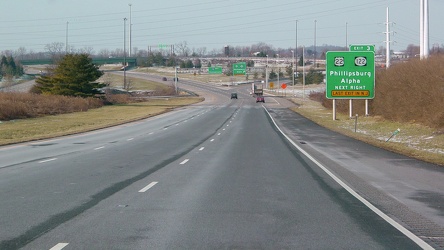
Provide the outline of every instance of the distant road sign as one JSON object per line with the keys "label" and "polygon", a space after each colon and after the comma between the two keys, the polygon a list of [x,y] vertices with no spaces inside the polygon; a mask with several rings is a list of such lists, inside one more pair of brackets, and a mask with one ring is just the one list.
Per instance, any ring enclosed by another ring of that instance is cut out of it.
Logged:
{"label": "distant road sign", "polygon": [[288,84],[284,83],[282,85],[281,83],[281,88],[284,89],[286,89],[287,85]]}
{"label": "distant road sign", "polygon": [[222,74],[223,72],[222,67],[216,66],[214,67],[209,67],[208,70],[208,74]]}
{"label": "distant road sign", "polygon": [[245,75],[246,73],[246,62],[240,62],[238,63],[234,63],[233,66],[233,75]]}
{"label": "distant road sign", "polygon": [[326,52],[326,97],[330,99],[374,99],[375,76],[374,51],[339,51],[337,52]]}
{"label": "distant road sign", "polygon": [[164,44],[158,44],[158,48],[161,49],[172,47],[170,45]]}
{"label": "distant road sign", "polygon": [[274,82],[270,82],[269,85],[270,88],[274,88]]}
{"label": "distant road sign", "polygon": [[369,45],[364,44],[360,45],[350,45],[349,47],[349,51],[371,51],[375,52],[375,45]]}

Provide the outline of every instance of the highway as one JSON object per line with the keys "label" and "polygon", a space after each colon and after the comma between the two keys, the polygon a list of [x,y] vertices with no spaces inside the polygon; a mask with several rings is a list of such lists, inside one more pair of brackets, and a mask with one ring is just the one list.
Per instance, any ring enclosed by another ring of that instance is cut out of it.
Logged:
{"label": "highway", "polygon": [[[403,249],[440,248],[443,234],[442,208],[427,208],[427,201],[421,201],[423,206],[412,203],[405,188],[402,196],[395,183],[405,184],[404,179],[412,179],[411,189],[416,192],[441,188],[443,171],[427,163],[420,176],[412,172],[406,173],[404,177],[377,176],[378,169],[405,162],[408,169],[417,168],[419,163],[344,137],[322,128],[288,110],[286,100],[268,96],[264,105],[257,103],[248,95],[246,86],[219,88],[181,79],[182,88],[187,88],[205,97],[206,101],[155,117],[124,125],[77,135],[0,147],[0,249]],[[230,91],[239,92],[239,100],[230,100]],[[377,207],[376,211],[358,197],[368,199]],[[389,223],[378,211],[392,219],[395,223]],[[357,189],[355,196],[349,188]],[[429,180],[421,183],[420,178]]]}

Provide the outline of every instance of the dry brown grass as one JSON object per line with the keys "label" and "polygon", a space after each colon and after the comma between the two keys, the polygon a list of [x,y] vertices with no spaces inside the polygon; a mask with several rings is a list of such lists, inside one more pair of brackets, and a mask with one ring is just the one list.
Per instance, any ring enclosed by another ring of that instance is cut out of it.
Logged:
{"label": "dry brown grass", "polygon": [[93,108],[97,108],[103,106],[103,104],[101,100],[94,98],[88,98],[72,97],[48,95],[41,95],[26,93],[0,93],[0,120],[4,121],[16,119],[31,118],[47,115],[52,115],[75,112],[86,111]]}
{"label": "dry brown grass", "polygon": [[51,138],[64,135],[74,134],[117,125],[146,118],[166,112],[174,108],[180,107],[202,101],[201,98],[193,97],[195,98],[173,98],[155,99],[144,102],[119,105],[105,106],[100,108],[88,110],[87,112],[79,112],[59,115],[47,116],[37,118],[16,120],[0,123],[0,145],[3,145],[40,139]]}
{"label": "dry brown grass", "polygon": [[395,121],[420,123],[431,127],[444,129],[444,56],[436,56],[425,60],[413,60],[406,63],[396,64],[388,70],[379,72],[376,76],[376,89],[375,98],[372,103],[372,109],[374,114],[379,115],[387,119]]}

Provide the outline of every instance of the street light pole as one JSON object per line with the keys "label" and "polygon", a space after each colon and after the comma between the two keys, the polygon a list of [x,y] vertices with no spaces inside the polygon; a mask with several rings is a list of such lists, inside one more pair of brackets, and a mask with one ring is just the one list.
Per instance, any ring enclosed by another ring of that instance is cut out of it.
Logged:
{"label": "street light pole", "polygon": [[317,20],[314,20],[314,66],[313,64],[314,68],[316,68],[316,26]]}
{"label": "street light pole", "polygon": [[130,4],[132,3],[128,4],[130,8],[130,11],[129,15],[130,13],[129,22],[129,57],[131,57],[132,53],[131,54],[132,48],[131,50],[132,46],[132,4]]}
{"label": "street light pole", "polygon": [[124,79],[123,88],[126,89],[127,89],[126,80],[126,24],[127,18],[124,18],[124,36],[123,34],[124,40],[124,50],[123,48],[124,60],[123,70],[124,72]]}
{"label": "street light pole", "polygon": [[305,99],[305,46],[303,46],[302,51],[302,57],[303,73],[303,102]]}
{"label": "street light pole", "polygon": [[266,65],[265,78],[266,76],[265,83],[265,88],[266,88],[270,87],[268,85],[268,57],[270,56],[266,55]]}
{"label": "street light pole", "polygon": [[277,54],[276,67],[277,65],[277,74],[278,86],[280,89],[280,81],[279,74],[280,76],[280,71],[278,63],[280,62],[278,62],[279,60],[279,54]]}
{"label": "street light pole", "polygon": [[65,50],[65,54],[68,54],[68,28],[69,22],[66,22],[66,43]]}
{"label": "street light pole", "polygon": [[[294,92],[295,80],[295,76],[294,67],[292,67],[293,73],[293,77],[292,75],[293,81],[293,95],[294,97]],[[295,51],[293,50],[291,50],[293,56],[293,60],[292,61],[294,66],[295,64]]]}
{"label": "street light pole", "polygon": [[298,74],[297,64],[298,52],[298,20],[296,20],[296,40],[295,38],[296,42],[295,51],[296,54],[295,59],[296,57],[295,66],[296,77]]}

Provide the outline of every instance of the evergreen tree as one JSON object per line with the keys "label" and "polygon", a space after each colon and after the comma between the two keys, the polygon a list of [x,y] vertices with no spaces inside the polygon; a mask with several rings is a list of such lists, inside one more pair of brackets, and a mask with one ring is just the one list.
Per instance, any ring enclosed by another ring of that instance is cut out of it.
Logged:
{"label": "evergreen tree", "polygon": [[57,64],[53,74],[51,75],[43,76],[35,81],[39,84],[38,88],[44,94],[48,94],[72,96],[89,97],[101,93],[97,90],[105,85],[96,82],[95,81],[103,75],[103,72],[99,71],[98,66],[94,65],[91,58],[89,58],[87,54],[67,54]]}
{"label": "evergreen tree", "polygon": [[17,65],[13,57],[11,56],[5,57],[7,56],[2,56],[1,60],[0,61],[0,75],[3,76],[9,76],[11,77],[16,76],[20,76],[24,74],[24,70],[22,66],[21,65]]}

